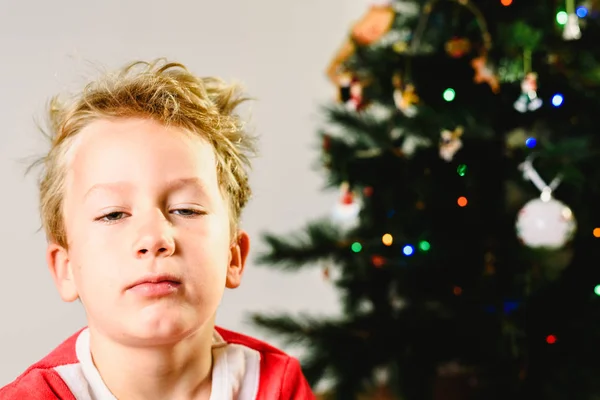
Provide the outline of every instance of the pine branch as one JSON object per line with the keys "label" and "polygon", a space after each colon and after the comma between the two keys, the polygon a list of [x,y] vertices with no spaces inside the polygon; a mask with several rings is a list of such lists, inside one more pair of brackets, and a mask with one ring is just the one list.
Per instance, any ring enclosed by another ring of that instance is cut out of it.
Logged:
{"label": "pine branch", "polygon": [[313,330],[318,329],[318,326],[322,323],[314,318],[303,315],[299,317],[293,317],[288,314],[270,315],[264,315],[255,313],[251,315],[251,323],[265,331],[271,334],[282,337],[285,343],[290,345],[294,345],[305,342],[308,338]]}
{"label": "pine branch", "polygon": [[[368,317],[362,317],[349,321],[339,321],[331,319],[319,319],[302,314],[296,317],[285,314],[267,316],[258,314],[251,314],[251,321],[255,326],[279,337],[288,345],[309,344],[309,352],[301,361],[305,375],[310,384],[314,386],[327,374],[332,374],[338,383],[344,381],[349,376],[357,377],[351,386],[353,390],[361,386],[364,379],[368,377],[372,367],[369,342],[371,335],[369,331],[371,323]],[[365,361],[359,366],[352,362],[358,359]]]}
{"label": "pine branch", "polygon": [[390,135],[391,128],[388,120],[377,117],[366,112],[359,113],[336,106],[326,107],[325,111],[328,116],[330,122],[342,128],[351,140],[355,141],[356,146],[361,149],[376,147],[391,147],[392,143]]}
{"label": "pine branch", "polygon": [[288,270],[296,270],[303,266],[315,263],[322,259],[329,258],[331,254],[339,251],[339,247],[338,243],[341,237],[339,230],[330,222],[326,220],[321,220],[309,224],[301,234],[295,234],[288,238],[281,238],[273,234],[267,234],[263,235],[263,239],[271,249],[258,256],[257,261],[260,264],[265,264],[276,265]]}

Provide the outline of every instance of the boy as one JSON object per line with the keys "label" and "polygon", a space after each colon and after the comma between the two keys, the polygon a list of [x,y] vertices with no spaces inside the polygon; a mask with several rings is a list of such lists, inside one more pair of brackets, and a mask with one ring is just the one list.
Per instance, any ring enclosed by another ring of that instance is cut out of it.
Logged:
{"label": "boy", "polygon": [[249,250],[249,236],[238,228],[239,216],[250,195],[246,168],[253,145],[233,110],[244,100],[235,86],[229,86],[214,78],[197,78],[181,64],[158,61],[150,63],[138,62],[89,86],[66,107],[53,100],[50,107],[51,149],[42,160],[44,171],[40,184],[40,205],[43,225],[48,238],[47,263],[62,300],[70,302],[79,299],[85,308],[88,326],[82,329],[0,391],[0,400],[51,399],[187,400],[191,399],[230,400],[300,400],[315,399],[296,360],[262,342],[215,326],[215,313],[225,288],[238,288]]}

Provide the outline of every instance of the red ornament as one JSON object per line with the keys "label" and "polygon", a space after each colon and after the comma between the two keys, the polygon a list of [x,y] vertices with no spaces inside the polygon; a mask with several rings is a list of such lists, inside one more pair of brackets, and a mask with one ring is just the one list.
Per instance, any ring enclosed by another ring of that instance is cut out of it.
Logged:
{"label": "red ornament", "polygon": [[461,38],[455,37],[447,42],[445,46],[446,51],[450,56],[454,58],[458,58],[462,57],[471,51],[471,42],[466,38]]}
{"label": "red ornament", "polygon": [[345,205],[349,205],[354,203],[354,197],[351,191],[346,191],[348,192],[343,193],[341,197],[341,203]]}
{"label": "red ornament", "polygon": [[373,193],[374,189],[372,188],[374,187],[368,186],[363,189],[363,194],[367,197],[371,197]]}
{"label": "red ornament", "polygon": [[323,138],[323,142],[322,147],[323,145],[323,150],[328,151],[329,151],[331,142],[331,139],[329,135],[324,135]]}
{"label": "red ornament", "polygon": [[557,340],[556,336],[554,335],[548,335],[546,339],[546,342],[549,344],[555,344]]}

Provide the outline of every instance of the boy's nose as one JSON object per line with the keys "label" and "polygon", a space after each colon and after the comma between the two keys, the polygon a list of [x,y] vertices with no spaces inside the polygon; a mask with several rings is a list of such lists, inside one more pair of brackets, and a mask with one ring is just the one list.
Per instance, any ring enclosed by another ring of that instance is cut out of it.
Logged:
{"label": "boy's nose", "polygon": [[166,219],[162,216],[155,216],[155,218],[150,218],[138,232],[137,239],[134,244],[133,252],[136,258],[157,257],[167,257],[172,255],[175,251],[175,243],[172,231],[172,227]]}
{"label": "boy's nose", "polygon": [[175,250],[175,246],[173,238],[163,234],[157,235],[145,235],[139,240],[134,249],[137,258],[152,257],[167,257],[172,255]]}

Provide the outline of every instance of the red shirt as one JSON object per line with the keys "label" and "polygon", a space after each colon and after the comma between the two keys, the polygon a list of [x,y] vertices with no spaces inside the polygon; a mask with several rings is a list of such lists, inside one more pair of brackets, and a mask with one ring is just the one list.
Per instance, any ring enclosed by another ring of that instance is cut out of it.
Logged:
{"label": "red shirt", "polygon": [[[302,372],[298,360],[263,342],[216,326],[213,344],[213,354],[217,355],[213,368],[213,385],[211,399],[226,400],[234,399],[269,400],[316,400]],[[105,386],[91,360],[89,349],[89,331],[83,329],[66,340],[44,358],[30,367],[12,382],[0,389],[0,400],[78,400],[114,398]]]}

